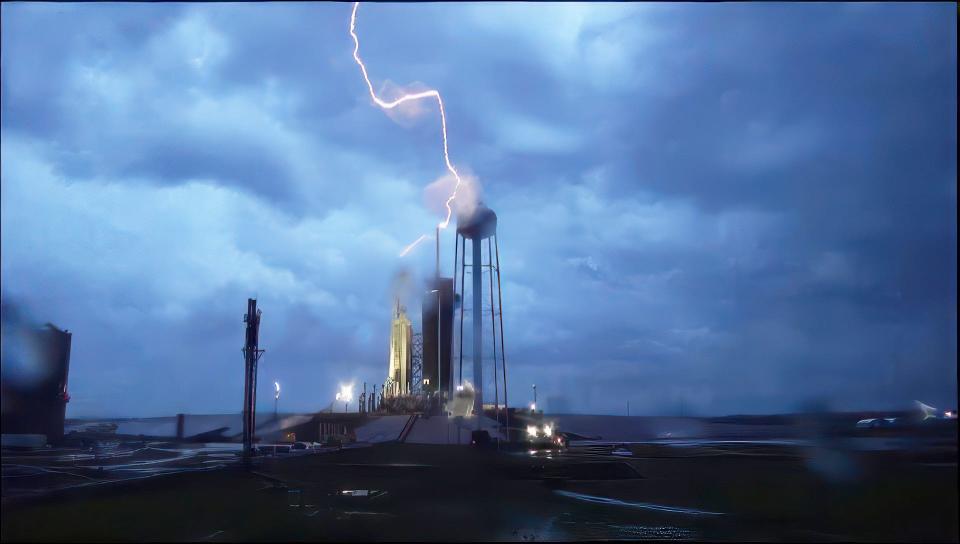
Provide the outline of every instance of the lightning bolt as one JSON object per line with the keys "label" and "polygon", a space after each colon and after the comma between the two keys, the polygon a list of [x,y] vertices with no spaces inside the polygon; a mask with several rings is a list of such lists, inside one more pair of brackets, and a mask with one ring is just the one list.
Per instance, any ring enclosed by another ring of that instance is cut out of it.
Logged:
{"label": "lightning bolt", "polygon": [[[447,125],[444,106],[439,90],[429,90],[412,94],[406,94],[395,100],[387,102],[381,99],[375,92],[366,68],[359,55],[359,40],[355,30],[357,13],[360,3],[355,1],[352,12],[349,31],[353,39],[355,46],[352,56],[360,68],[372,99],[378,106],[384,109],[392,109],[406,102],[428,98],[435,98],[438,104],[441,121],[442,135],[442,145],[445,164],[447,169],[456,179],[454,190],[445,202],[446,214],[445,220],[438,224],[439,228],[446,229],[450,221],[452,213],[451,203],[455,198],[462,181],[456,169],[451,162],[449,156],[447,130]],[[400,256],[405,255],[427,236],[423,235],[405,248]]]}
{"label": "lightning bolt", "polygon": [[404,248],[398,257],[403,257],[407,254],[420,243],[427,238],[426,234],[422,235],[413,242]]}

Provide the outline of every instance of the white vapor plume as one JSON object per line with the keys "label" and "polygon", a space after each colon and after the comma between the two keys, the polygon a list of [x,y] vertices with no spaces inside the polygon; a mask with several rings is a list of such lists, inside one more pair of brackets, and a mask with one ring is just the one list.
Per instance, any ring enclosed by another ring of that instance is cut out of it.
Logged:
{"label": "white vapor plume", "polygon": [[482,198],[482,190],[477,178],[469,173],[463,173],[461,179],[458,190],[457,187],[457,180],[449,174],[444,175],[436,179],[425,188],[423,193],[425,206],[432,212],[442,213],[446,204],[446,195],[457,189],[457,198],[452,203],[453,211],[459,216],[470,216]]}

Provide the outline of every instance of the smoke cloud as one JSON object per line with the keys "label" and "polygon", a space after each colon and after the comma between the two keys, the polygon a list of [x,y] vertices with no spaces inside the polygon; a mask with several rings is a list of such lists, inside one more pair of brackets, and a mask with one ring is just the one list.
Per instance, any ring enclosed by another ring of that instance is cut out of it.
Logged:
{"label": "smoke cloud", "polygon": [[[471,215],[478,204],[482,199],[482,188],[477,177],[460,166],[460,176],[462,181],[455,198],[450,203],[454,218],[460,215]],[[446,217],[446,202],[456,186],[456,178],[449,172],[429,184],[423,191],[424,203],[427,209],[436,214],[441,218]]]}
{"label": "smoke cloud", "polygon": [[2,349],[0,369],[4,382],[17,386],[33,386],[45,380],[53,370],[43,356],[43,345],[39,343],[34,333],[41,328],[40,324],[34,321],[19,304],[5,298],[0,304],[0,345]]}
{"label": "smoke cloud", "polygon": [[[405,129],[409,129],[418,123],[423,117],[436,109],[435,103],[431,101],[419,100],[411,100],[402,103],[395,107],[383,110],[390,119]],[[430,90],[424,83],[416,82],[405,85],[399,85],[387,79],[381,86],[377,94],[386,101],[391,102],[409,94],[415,94]]]}
{"label": "smoke cloud", "polygon": [[395,300],[399,299],[401,305],[405,306],[413,297],[415,285],[415,280],[410,269],[406,267],[401,267],[395,273],[391,281],[390,293],[391,293],[389,304],[392,306]]}
{"label": "smoke cloud", "polygon": [[471,382],[465,379],[463,383],[454,394],[452,399],[446,404],[446,410],[452,417],[468,417],[472,412],[475,396],[475,391]]}

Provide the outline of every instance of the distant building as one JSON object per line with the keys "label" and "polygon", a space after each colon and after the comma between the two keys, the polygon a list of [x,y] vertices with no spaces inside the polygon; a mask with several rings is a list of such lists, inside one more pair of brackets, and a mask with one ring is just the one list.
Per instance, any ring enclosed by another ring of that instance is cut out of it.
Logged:
{"label": "distant building", "polygon": [[395,309],[391,329],[388,374],[384,392],[386,396],[407,395],[411,392],[412,358],[412,325],[405,313],[405,308],[401,307],[398,299],[395,304]]}
{"label": "distant building", "polygon": [[2,396],[2,433],[7,434],[28,434],[45,435],[48,443],[57,444],[63,440],[66,404],[69,400],[67,385],[72,334],[51,324],[38,329],[11,323],[8,329],[6,322],[3,342],[15,345],[15,349],[6,349],[14,346],[4,346],[3,377],[0,389]]}

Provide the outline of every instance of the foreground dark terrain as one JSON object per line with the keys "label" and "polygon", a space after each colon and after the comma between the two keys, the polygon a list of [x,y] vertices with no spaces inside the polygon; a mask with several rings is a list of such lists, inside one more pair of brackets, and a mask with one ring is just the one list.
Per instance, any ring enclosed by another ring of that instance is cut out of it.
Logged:
{"label": "foreground dark terrain", "polygon": [[784,442],[640,443],[621,445],[583,442],[562,453],[485,451],[456,446],[389,443],[292,457],[263,458],[249,471],[236,464],[196,460],[194,468],[206,463],[218,468],[101,485],[75,486],[54,493],[22,494],[11,488],[14,478],[4,477],[3,541],[108,541],[435,540],[528,540],[621,539],[840,541],[954,541],[958,540],[956,440],[950,445],[903,450],[859,451]]}

